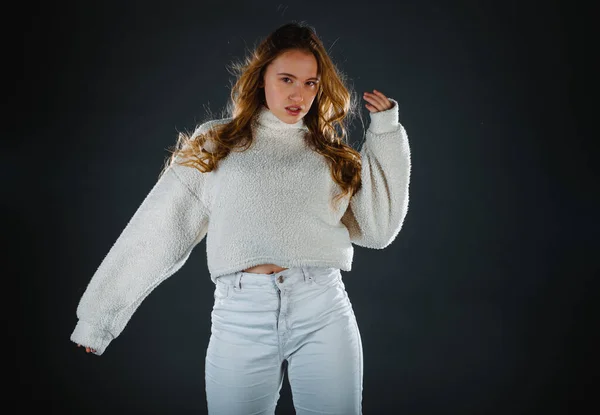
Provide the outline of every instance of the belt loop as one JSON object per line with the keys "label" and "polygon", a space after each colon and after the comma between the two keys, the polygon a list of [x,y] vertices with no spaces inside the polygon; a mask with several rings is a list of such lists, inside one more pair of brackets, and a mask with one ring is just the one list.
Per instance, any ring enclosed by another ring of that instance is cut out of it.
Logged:
{"label": "belt loop", "polygon": [[240,289],[241,289],[241,280],[242,272],[237,272],[236,275],[234,286]]}
{"label": "belt loop", "polygon": [[305,266],[301,266],[301,269],[303,273],[305,283],[306,282],[311,282],[312,278],[312,276]]}

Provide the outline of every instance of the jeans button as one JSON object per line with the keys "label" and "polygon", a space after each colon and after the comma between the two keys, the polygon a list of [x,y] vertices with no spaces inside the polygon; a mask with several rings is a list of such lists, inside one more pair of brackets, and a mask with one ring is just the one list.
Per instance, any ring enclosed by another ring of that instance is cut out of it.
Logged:
{"label": "jeans button", "polygon": [[280,275],[278,278],[279,283],[282,283],[283,281],[283,276]]}

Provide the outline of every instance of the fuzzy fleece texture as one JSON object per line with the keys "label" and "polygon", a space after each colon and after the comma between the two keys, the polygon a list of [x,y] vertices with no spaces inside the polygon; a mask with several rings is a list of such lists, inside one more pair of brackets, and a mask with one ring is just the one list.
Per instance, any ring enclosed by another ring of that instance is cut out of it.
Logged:
{"label": "fuzzy fleece texture", "polygon": [[[384,249],[398,236],[408,210],[411,163],[409,143],[405,129],[399,122],[398,102],[389,97],[394,107],[370,115],[371,121],[361,150],[362,168],[362,187],[350,200],[345,196],[335,208],[331,199],[342,189],[333,181],[326,159],[305,145],[304,134],[309,131],[302,119],[294,124],[285,124],[263,105],[253,126],[253,144],[244,152],[232,151],[213,172],[203,173],[194,168],[171,164],[149,192],[95,272],[81,298],[76,311],[78,322],[70,337],[73,342],[96,349],[95,355],[102,355],[110,342],[120,335],[135,311],[152,290],[182,267],[197,244],[206,236],[207,262],[212,281],[220,276],[261,264],[272,263],[288,268],[300,266],[334,267],[350,272],[354,252],[352,244],[367,248]],[[197,128],[193,135],[203,132],[216,123],[231,121],[227,118],[208,121]],[[211,143],[207,142],[203,148],[210,151]]]}

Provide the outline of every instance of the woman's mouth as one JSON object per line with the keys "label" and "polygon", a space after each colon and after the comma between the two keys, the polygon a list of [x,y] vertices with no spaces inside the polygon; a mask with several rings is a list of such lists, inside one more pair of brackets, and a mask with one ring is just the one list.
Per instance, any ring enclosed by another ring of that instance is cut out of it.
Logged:
{"label": "woman's mouth", "polygon": [[299,114],[300,112],[300,108],[298,107],[286,107],[286,112],[287,110],[288,114],[295,116]]}

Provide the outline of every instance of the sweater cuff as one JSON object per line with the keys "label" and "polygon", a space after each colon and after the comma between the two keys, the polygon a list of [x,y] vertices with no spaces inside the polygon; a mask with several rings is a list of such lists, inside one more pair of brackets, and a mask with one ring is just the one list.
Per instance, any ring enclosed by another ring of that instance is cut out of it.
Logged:
{"label": "sweater cuff", "polygon": [[95,350],[93,353],[99,356],[102,355],[109,344],[114,338],[110,332],[98,328],[84,321],[79,320],[70,338],[74,343],[79,344],[83,347],[89,347]]}
{"label": "sweater cuff", "polygon": [[371,133],[376,134],[380,134],[395,131],[399,128],[399,107],[398,103],[395,99],[387,97],[391,101],[394,107],[386,110],[373,113],[370,112],[371,123],[368,129]]}

